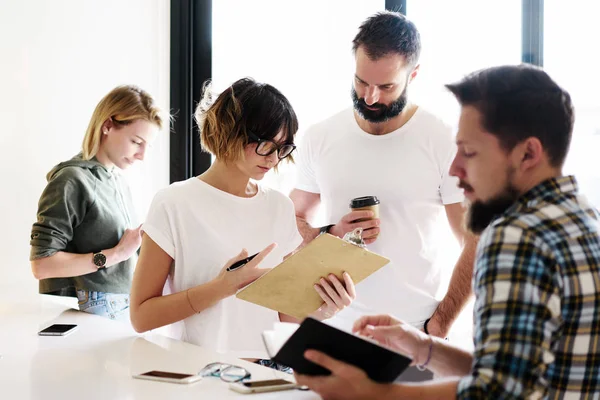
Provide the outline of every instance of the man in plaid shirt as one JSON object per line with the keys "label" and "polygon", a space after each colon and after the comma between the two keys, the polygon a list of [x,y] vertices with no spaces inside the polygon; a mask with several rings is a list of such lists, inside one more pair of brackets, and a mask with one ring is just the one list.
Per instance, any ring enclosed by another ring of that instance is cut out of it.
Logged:
{"label": "man in plaid shirt", "polygon": [[307,351],[306,358],[332,371],[331,376],[321,377],[298,376],[298,380],[328,399],[399,399],[403,398],[516,399],[600,399],[600,215],[578,192],[576,178],[562,175],[562,168],[570,144],[574,117],[570,97],[543,70],[523,65],[491,68],[473,74],[459,83],[447,86],[462,106],[457,137],[458,152],[450,169],[450,174],[458,177],[469,204],[467,226],[475,234],[481,234],[474,267],[474,290],[476,297],[474,313],[474,354],[468,353],[440,339],[429,336],[389,316],[364,317],[355,323],[355,330],[412,357],[415,364],[447,378],[416,385],[378,384],[370,380],[363,371],[315,351]]}

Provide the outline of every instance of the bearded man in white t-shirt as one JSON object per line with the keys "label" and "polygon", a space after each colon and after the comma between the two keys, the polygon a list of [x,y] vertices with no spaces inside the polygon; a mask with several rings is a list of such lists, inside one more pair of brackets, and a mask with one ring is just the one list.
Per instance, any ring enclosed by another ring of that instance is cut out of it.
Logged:
{"label": "bearded man in white t-shirt", "polygon": [[[363,236],[370,250],[390,258],[392,262],[359,284],[355,303],[365,311],[389,313],[435,336],[446,337],[453,323],[471,295],[471,281],[476,240],[463,229],[463,196],[456,179],[449,175],[449,167],[456,150],[452,129],[438,118],[409,100],[407,95],[409,86],[419,72],[420,36],[414,24],[398,13],[383,12],[366,19],[353,42],[356,65],[352,94],[355,107],[347,109],[312,127],[305,133],[298,152],[298,178],[296,187],[290,195],[295,205],[298,227],[306,244],[324,231],[340,237],[357,227],[364,228]],[[436,262],[441,243],[436,238],[440,220],[447,220],[463,250],[458,260],[442,259],[442,263]],[[361,196],[378,196],[380,218],[361,222],[356,221],[373,215],[366,211],[349,211],[350,200]],[[443,264],[454,267],[446,295],[436,298],[443,282]],[[330,225],[319,228],[308,224],[322,205]]]}

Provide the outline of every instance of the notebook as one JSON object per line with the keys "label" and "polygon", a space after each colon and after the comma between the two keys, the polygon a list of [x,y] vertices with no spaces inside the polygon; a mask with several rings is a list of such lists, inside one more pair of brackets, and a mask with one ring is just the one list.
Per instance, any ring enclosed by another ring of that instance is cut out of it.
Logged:
{"label": "notebook", "polygon": [[296,372],[307,375],[329,375],[330,371],[309,361],[304,358],[304,352],[309,349],[318,350],[338,360],[354,365],[366,372],[369,377],[376,382],[385,383],[393,382],[411,364],[411,359],[394,351],[384,347],[373,341],[338,329],[311,318],[306,318],[300,326],[293,327],[288,325],[276,324],[274,330],[263,332],[262,337],[268,354],[274,361],[290,367]]}
{"label": "notebook", "polygon": [[303,319],[323,305],[323,301],[314,288],[314,284],[319,282],[320,278],[333,274],[343,283],[343,271],[347,272],[353,280],[357,284],[387,264],[389,259],[356,245],[329,234],[322,234],[307,245],[258,279],[238,292],[235,297],[286,314],[299,319]]}

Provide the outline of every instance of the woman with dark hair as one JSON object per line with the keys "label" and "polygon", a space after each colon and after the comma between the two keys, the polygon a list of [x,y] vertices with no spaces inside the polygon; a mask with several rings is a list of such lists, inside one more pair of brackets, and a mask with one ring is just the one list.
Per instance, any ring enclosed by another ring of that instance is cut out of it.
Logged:
{"label": "woman with dark hair", "polygon": [[[301,244],[302,239],[297,229],[292,201],[280,192],[263,187],[257,183],[282,160],[291,161],[298,124],[295,112],[286,98],[274,87],[246,78],[237,81],[214,100],[209,88],[205,89],[204,97],[196,111],[203,149],[216,157],[210,168],[200,176],[173,184],[156,195],[143,228],[143,243],[133,282],[131,297],[131,318],[134,328],[140,332],[172,324],[177,338],[216,350],[260,361],[265,353],[261,338],[262,331],[270,329],[277,320],[292,320],[274,311],[237,299],[234,295],[239,289],[257,279],[269,269],[278,264]],[[351,303],[355,296],[353,280],[346,274],[343,284],[333,276],[314,287],[325,303],[312,317],[321,319],[329,317]],[[255,253],[259,254],[243,267],[233,271],[226,271],[232,264]]]}

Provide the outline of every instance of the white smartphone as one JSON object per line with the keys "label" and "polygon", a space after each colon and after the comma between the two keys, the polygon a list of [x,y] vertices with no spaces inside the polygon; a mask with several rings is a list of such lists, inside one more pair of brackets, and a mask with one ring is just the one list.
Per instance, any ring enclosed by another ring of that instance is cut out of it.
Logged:
{"label": "white smartphone", "polygon": [[177,373],[162,371],[153,370],[137,375],[132,376],[138,379],[142,379],[158,381],[171,383],[186,384],[190,384],[198,381],[202,379],[202,375],[193,374],[189,374]]}
{"label": "white smartphone", "polygon": [[272,380],[251,381],[231,383],[229,388],[234,391],[245,394],[276,391],[294,389],[298,388],[298,385],[293,382],[282,379],[276,379]]}
{"label": "white smartphone", "polygon": [[38,335],[43,336],[65,336],[75,331],[78,325],[70,324],[54,324],[38,332]]}

